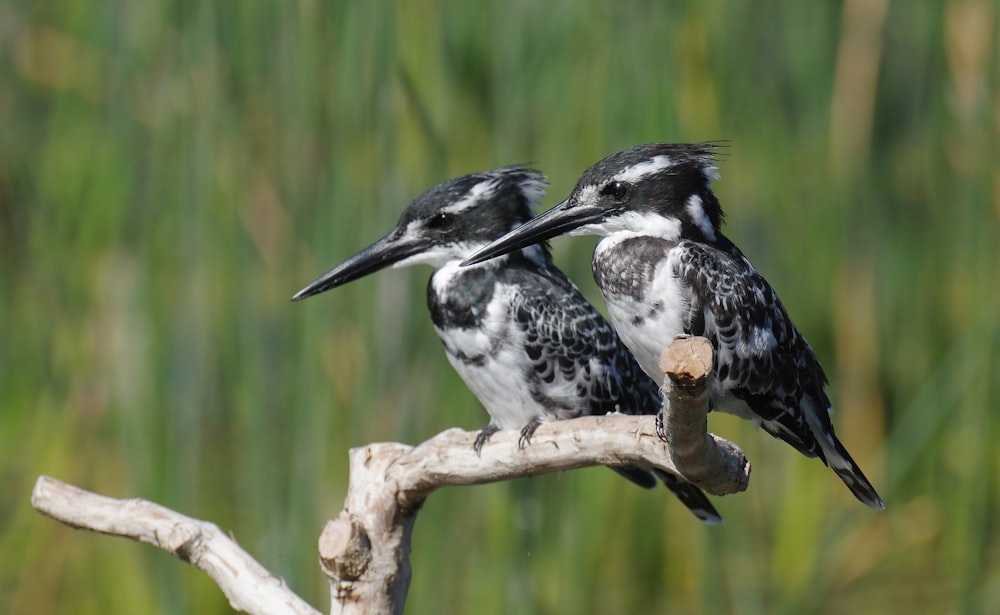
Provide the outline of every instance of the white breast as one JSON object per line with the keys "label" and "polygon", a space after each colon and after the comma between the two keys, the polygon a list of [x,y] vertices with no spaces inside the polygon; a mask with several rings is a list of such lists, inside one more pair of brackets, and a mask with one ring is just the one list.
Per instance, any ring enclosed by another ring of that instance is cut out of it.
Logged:
{"label": "white breast", "polygon": [[[673,275],[672,259],[668,256],[656,268],[650,283],[645,287],[642,299],[637,299],[633,296],[604,293],[610,319],[622,340],[635,357],[644,371],[658,383],[662,383],[665,374],[659,368],[659,357],[676,335],[684,333],[685,321],[689,306],[686,291],[681,281]],[[614,245],[614,238],[608,237],[598,244],[595,258],[599,258],[602,248],[607,249]]]}
{"label": "white breast", "polygon": [[493,422],[503,429],[519,429],[535,418],[544,416],[545,409],[531,397],[523,371],[529,365],[525,357],[523,334],[512,326],[509,314],[511,289],[499,284],[481,327],[465,329],[435,329],[445,348],[449,361],[458,374],[488,412]]}

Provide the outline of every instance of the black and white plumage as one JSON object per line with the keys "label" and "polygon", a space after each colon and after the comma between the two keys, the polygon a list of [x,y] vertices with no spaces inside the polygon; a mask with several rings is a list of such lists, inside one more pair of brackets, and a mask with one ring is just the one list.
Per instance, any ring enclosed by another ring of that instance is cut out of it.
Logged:
{"label": "black and white plumage", "polygon": [[611,321],[644,370],[657,382],[664,378],[657,361],[662,351],[678,333],[705,336],[714,344],[716,381],[711,394],[712,408],[748,419],[809,457],[818,457],[832,468],[859,500],[876,509],[885,504],[834,433],[824,371],[808,343],[793,324],[774,290],[743,254],[720,230],[723,213],[710,185],[715,176],[716,145],[710,144],[648,144],[621,151],[593,165],[582,175],[568,199],[480,251],[464,263],[469,265],[562,234],[595,234],[603,236],[594,253],[592,265],[595,279],[606,300]]}
{"label": "black and white plumage", "polygon": [[[545,245],[533,245],[476,267],[460,268],[460,262],[478,249],[532,218],[532,209],[543,194],[547,182],[540,173],[520,167],[509,167],[452,179],[419,195],[407,206],[393,231],[317,279],[292,298],[298,301],[384,268],[424,264],[435,267],[426,291],[431,319],[451,364],[486,409],[492,420],[476,439],[477,452],[493,433],[501,429],[521,429],[520,445],[528,445],[533,432],[541,422],[608,413],[656,414],[662,405],[657,383],[646,376],[608,323],[556,266]],[[612,468],[643,487],[654,487],[657,476],[698,517],[709,524],[722,522],[717,512],[699,488],[676,476],[641,467],[616,467]]]}

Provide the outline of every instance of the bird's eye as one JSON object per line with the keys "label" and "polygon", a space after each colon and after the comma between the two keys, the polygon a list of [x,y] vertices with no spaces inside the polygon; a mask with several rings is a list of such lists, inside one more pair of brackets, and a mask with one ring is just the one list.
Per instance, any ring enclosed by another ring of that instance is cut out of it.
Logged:
{"label": "bird's eye", "polygon": [[442,212],[435,215],[427,221],[426,226],[433,229],[445,229],[451,226],[454,220],[454,215]]}
{"label": "bird's eye", "polygon": [[615,181],[607,184],[601,189],[600,194],[611,197],[614,201],[621,203],[628,198],[630,186],[624,182]]}

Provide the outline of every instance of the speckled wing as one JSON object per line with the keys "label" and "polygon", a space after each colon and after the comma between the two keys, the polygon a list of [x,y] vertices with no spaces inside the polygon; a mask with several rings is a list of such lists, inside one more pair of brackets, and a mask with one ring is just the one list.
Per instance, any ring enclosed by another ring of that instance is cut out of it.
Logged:
{"label": "speckled wing", "polygon": [[[605,414],[616,411],[628,414],[656,414],[663,407],[658,385],[645,374],[619,338],[612,325],[586,300],[575,286],[555,267],[531,269],[535,275],[518,277],[518,289],[512,307],[515,324],[523,331],[525,349],[530,361],[532,396],[560,418]],[[657,478],[701,520],[710,524],[722,523],[721,517],[703,492],[681,477],[642,467],[622,466],[611,468],[642,487],[654,487]]]}
{"label": "speckled wing", "polygon": [[823,451],[809,426],[803,405],[805,398],[818,412],[814,420],[832,431],[829,415],[830,403],[824,391],[826,376],[809,345],[793,325],[775,292],[735,246],[722,244],[719,248],[682,240],[672,251],[676,276],[685,281],[692,291],[688,334],[706,336],[716,349],[715,362],[716,373],[723,395],[730,394],[745,402],[765,430],[790,444],[809,457],[823,457]]}
{"label": "speckled wing", "polygon": [[515,296],[512,311],[516,325],[523,330],[525,350],[531,362],[532,397],[562,417],[605,414],[616,411],[628,414],[655,414],[662,404],[657,385],[645,375],[618,337],[613,327],[582,295],[578,290],[557,268],[537,268],[531,276],[519,276],[518,292]]}
{"label": "speckled wing", "polygon": [[716,247],[681,241],[672,251],[676,276],[684,280],[691,290],[689,334],[706,336],[716,348],[715,365],[721,396],[712,402],[723,410],[734,409],[729,394],[745,403],[764,430],[788,443],[809,457],[818,457],[836,473],[861,502],[878,509],[884,508],[883,501],[836,435],[830,418],[831,404],[825,392],[826,377],[817,358],[788,316],[776,293],[735,246],[725,240]]}

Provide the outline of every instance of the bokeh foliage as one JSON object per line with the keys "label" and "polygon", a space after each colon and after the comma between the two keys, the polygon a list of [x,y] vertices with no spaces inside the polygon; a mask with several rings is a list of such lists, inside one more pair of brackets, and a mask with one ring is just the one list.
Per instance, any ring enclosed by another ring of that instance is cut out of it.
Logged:
{"label": "bokeh foliage", "polygon": [[[612,151],[648,141],[732,140],[716,188],[728,212],[728,232],[773,283],[830,372],[840,434],[889,503],[884,514],[862,508],[829,471],[731,417],[712,416],[712,429],[743,444],[756,470],[748,493],[715,501],[728,522],[722,528],[701,527],[663,491],[643,492],[601,469],[438,493],[429,500],[416,525],[410,613],[992,613],[1000,609],[1000,383],[1000,65],[997,38],[1000,7],[990,0],[691,2],[315,2],[37,2],[0,2],[0,313],[0,595],[15,613],[227,612],[222,594],[198,572],[145,546],[74,532],[33,513],[27,495],[41,472],[109,495],[140,496],[217,523],[312,602],[325,609],[328,593],[316,564],[315,537],[343,502],[348,448],[377,440],[419,441],[449,426],[482,427],[487,417],[446,364],[422,306],[427,271],[390,271],[298,305],[287,300],[303,284],[386,231],[411,196],[451,176],[518,162],[533,162],[551,176],[550,206],[565,195],[583,168]],[[592,239],[557,239],[556,259],[600,306],[588,269]]]}

